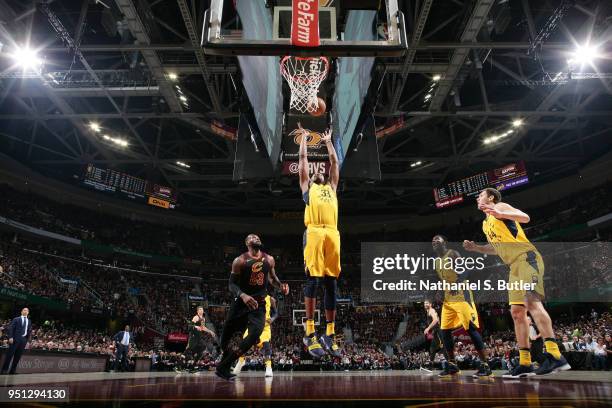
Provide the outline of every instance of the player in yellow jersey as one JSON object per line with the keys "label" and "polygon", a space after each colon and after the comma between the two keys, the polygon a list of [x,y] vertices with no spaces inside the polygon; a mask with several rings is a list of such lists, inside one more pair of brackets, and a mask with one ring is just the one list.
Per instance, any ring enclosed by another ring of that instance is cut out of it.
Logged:
{"label": "player in yellow jersey", "polygon": [[[278,316],[275,298],[268,295],[265,296],[265,323],[264,328],[259,338],[257,348],[263,352],[265,364],[265,377],[273,377],[272,366],[271,329],[271,325]],[[238,375],[243,367],[246,361],[244,356],[241,356],[233,371],[233,374]],[[242,338],[248,337],[248,329],[246,329]]]}
{"label": "player in yellow jersey", "polygon": [[[473,377],[477,378],[491,376],[492,372],[487,362],[488,358],[483,340],[477,329],[480,327],[472,290],[458,291],[445,290],[440,323],[441,337],[447,356],[448,363],[445,368],[438,376],[447,377],[460,373],[454,355],[454,346],[453,331],[461,327],[468,333],[479,355],[481,362],[479,368]],[[432,240],[432,246],[437,256],[436,271],[440,280],[450,283],[457,283],[466,279],[468,272],[458,273],[452,266],[454,260],[460,258],[459,252],[448,248],[447,238],[441,235],[435,235]]]}
{"label": "player in yellow jersey", "polygon": [[[486,216],[482,226],[488,245],[478,245],[471,241],[464,241],[463,247],[470,251],[486,254],[498,255],[510,270],[508,282],[512,289],[508,291],[517,342],[519,348],[520,364],[502,376],[505,378],[524,378],[535,374],[542,375],[567,370],[571,368],[560,352],[554,336],[551,318],[542,304],[544,297],[544,264],[541,256],[535,247],[526,237],[521,225],[530,221],[530,216],[506,203],[501,202],[501,193],[492,187],[482,191],[477,198],[477,206]],[[534,371],[531,361],[529,341],[529,327],[527,312],[531,315],[545,340],[546,358],[540,367]],[[534,290],[526,290],[527,284],[531,284]],[[520,290],[511,287],[520,283]]]}
{"label": "player in yellow jersey", "polygon": [[[336,194],[339,178],[339,165],[338,158],[332,143],[331,130],[324,132],[321,139],[328,151],[330,166],[329,178],[317,173],[310,177],[307,155],[307,139],[309,134],[298,124],[301,135],[299,154],[299,180],[302,196],[305,203],[304,221],[306,228],[304,235],[304,251],[305,271],[307,279],[304,289],[306,316],[305,336],[303,341],[310,354],[317,358],[321,357],[327,352],[336,357],[341,357],[340,352],[335,340],[335,324],[337,280],[340,274],[340,236],[337,228],[338,214],[338,203]],[[320,337],[323,348],[317,338],[314,325],[314,313],[316,305],[317,287],[321,282],[324,287],[324,302],[326,325],[326,333]]]}

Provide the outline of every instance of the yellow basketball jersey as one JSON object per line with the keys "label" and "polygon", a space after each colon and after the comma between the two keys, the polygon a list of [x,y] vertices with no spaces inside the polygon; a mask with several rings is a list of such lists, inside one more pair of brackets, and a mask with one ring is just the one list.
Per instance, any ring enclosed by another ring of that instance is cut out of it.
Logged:
{"label": "yellow basketball jersey", "polygon": [[304,199],[306,206],[304,216],[304,222],[306,227],[311,225],[316,226],[323,226],[337,228],[338,212],[338,205],[336,193],[329,184],[319,184],[313,183],[310,187],[308,192],[304,194]]}
{"label": "yellow basketball jersey", "polygon": [[503,262],[509,265],[520,255],[527,252],[532,251],[536,252],[536,249],[526,236],[519,222],[506,219],[500,220],[488,214],[483,222],[483,231],[487,239]]}
{"label": "yellow basketball jersey", "polygon": [[[454,283],[459,281],[459,276],[450,265],[451,265],[449,254],[450,250],[441,258],[441,262],[436,262],[436,271],[441,281],[445,281],[449,283]],[[473,301],[473,294],[471,290],[459,291],[444,290],[444,302],[460,302],[464,301],[472,303]]]}

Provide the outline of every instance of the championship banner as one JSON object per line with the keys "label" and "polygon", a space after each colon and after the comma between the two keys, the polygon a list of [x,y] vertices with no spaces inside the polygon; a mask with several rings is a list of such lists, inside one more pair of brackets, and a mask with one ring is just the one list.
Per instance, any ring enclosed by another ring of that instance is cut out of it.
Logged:
{"label": "championship banner", "polygon": [[302,47],[318,47],[320,44],[319,29],[319,0],[293,0],[292,5],[291,45]]}
{"label": "championship banner", "polygon": [[283,136],[282,148],[283,154],[283,161],[297,161],[299,158],[299,149],[301,137],[297,123],[300,122],[302,128],[308,132],[307,146],[309,160],[328,160],[328,155],[326,146],[322,142],[322,134],[328,128],[327,124],[327,120],[325,116],[316,117],[309,115],[288,115],[286,130],[287,133]]}
{"label": "championship banner", "polygon": [[212,132],[216,134],[226,138],[230,140],[235,140],[237,133],[237,129],[230,126],[226,125],[219,121],[213,120],[210,125]]}
{"label": "championship banner", "polygon": [[401,117],[390,120],[383,126],[376,128],[376,137],[377,139],[396,132],[402,129],[404,126],[405,121],[403,116],[399,116]]}
{"label": "championship banner", "polygon": [[[309,176],[312,176],[314,174],[323,174],[327,176],[329,175],[330,167],[330,163],[327,161],[323,161],[319,162],[309,161],[308,165],[309,169]],[[283,161],[282,174],[285,175],[289,175],[294,176],[298,175],[298,161]]]}

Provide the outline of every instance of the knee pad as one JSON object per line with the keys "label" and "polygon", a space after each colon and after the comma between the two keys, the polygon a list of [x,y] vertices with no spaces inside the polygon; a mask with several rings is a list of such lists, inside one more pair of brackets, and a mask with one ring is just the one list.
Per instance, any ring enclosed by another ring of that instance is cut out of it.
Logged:
{"label": "knee pad", "polygon": [[326,310],[335,310],[336,308],[337,279],[334,277],[325,276],[323,280],[324,288],[325,289],[324,296],[324,306]]}
{"label": "knee pad", "polygon": [[454,342],[452,332],[452,330],[448,329],[443,329],[445,330],[441,330],[441,335],[444,346],[446,350],[452,352],[454,349]]}
{"label": "knee pad", "polygon": [[264,357],[269,358],[270,358],[272,354],[272,350],[270,342],[265,342],[264,341],[262,350]]}
{"label": "knee pad", "polygon": [[310,298],[316,298],[317,294],[317,290],[319,278],[308,276],[306,282],[304,286],[304,296]]}
{"label": "knee pad", "polygon": [[484,348],[484,343],[480,334],[477,330],[474,324],[470,323],[468,331],[468,333],[470,337],[471,338],[476,350],[483,350]]}

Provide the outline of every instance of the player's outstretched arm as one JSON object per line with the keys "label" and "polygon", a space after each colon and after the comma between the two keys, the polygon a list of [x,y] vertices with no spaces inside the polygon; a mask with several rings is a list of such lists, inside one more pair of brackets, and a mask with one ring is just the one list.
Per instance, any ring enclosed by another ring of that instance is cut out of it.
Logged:
{"label": "player's outstretched arm", "polygon": [[308,135],[307,131],[303,129],[300,123],[298,121],[298,130],[300,133],[300,139],[299,156],[298,169],[300,186],[302,194],[307,193],[309,186],[309,166],[307,156],[307,141]]}
{"label": "player's outstretched arm", "polygon": [[330,174],[329,178],[330,184],[334,191],[336,191],[338,186],[339,178],[339,161],[331,138],[332,132],[330,128],[324,132],[322,139],[326,146],[328,152],[330,164]]}
{"label": "player's outstretched arm", "polygon": [[289,287],[287,283],[282,283],[277,276],[275,270],[275,261],[272,256],[268,255],[268,261],[270,265],[270,272],[268,275],[268,280],[271,285],[282,292],[285,295],[287,295],[289,291]]}
{"label": "player's outstretched arm", "polygon": [[514,221],[521,223],[528,223],[530,219],[529,215],[518,209],[504,202],[499,203],[495,204],[490,208],[485,208],[483,211],[487,214],[491,215],[499,219],[506,219]]}

